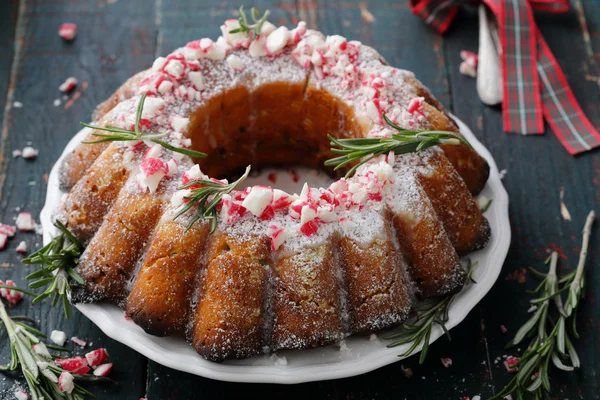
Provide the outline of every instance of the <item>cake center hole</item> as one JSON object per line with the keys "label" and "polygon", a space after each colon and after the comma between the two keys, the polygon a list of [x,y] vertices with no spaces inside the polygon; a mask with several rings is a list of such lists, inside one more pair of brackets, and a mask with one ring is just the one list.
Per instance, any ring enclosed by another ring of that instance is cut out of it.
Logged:
{"label": "cake center hole", "polygon": [[[317,186],[328,186],[332,178],[342,176],[345,171],[335,171],[323,165],[326,160],[336,156],[330,149],[328,134],[338,137],[360,137],[362,132],[368,130],[358,122],[351,107],[327,91],[309,85],[305,82],[294,83],[279,82],[264,84],[249,91],[247,87],[241,85],[212,98],[191,113],[188,133],[192,137],[192,149],[206,153],[208,157],[197,160],[203,172],[212,177],[219,178],[236,179],[247,165],[251,164],[254,174],[244,185],[261,184],[299,193],[304,182]],[[298,176],[294,178],[288,170],[295,170]],[[289,190],[283,189],[280,185],[287,185]],[[326,178],[322,171],[331,176]]]}

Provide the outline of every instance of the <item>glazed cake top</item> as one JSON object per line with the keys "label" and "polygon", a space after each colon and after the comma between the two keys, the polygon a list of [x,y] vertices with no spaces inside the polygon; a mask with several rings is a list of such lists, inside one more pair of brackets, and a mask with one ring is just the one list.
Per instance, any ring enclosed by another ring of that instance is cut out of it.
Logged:
{"label": "glazed cake top", "polygon": [[[310,85],[328,92],[351,107],[355,116],[368,130],[367,137],[391,137],[392,131],[383,120],[382,113],[399,126],[408,129],[424,129],[428,123],[423,107],[424,98],[418,97],[412,73],[387,66],[376,51],[369,47],[337,35],[326,37],[318,31],[308,30],[302,21],[292,30],[265,21],[258,36],[251,32],[229,33],[240,26],[238,21],[230,19],[221,26],[222,36],[215,41],[206,38],[190,42],[167,56],[157,58],[138,85],[135,96],[120,103],[111,111],[115,125],[125,129],[134,129],[136,113],[142,95],[146,94],[140,124],[143,133],[168,133],[164,140],[177,147],[191,147],[191,140],[185,137],[190,113],[218,94],[242,84],[250,90],[268,82],[305,82],[308,77]],[[274,251],[284,243],[290,248],[317,245],[336,231],[361,243],[369,243],[384,231],[384,210],[412,210],[418,220],[419,193],[414,177],[406,166],[416,164],[417,158],[413,155],[396,156],[391,152],[362,165],[351,178],[338,180],[326,188],[315,188],[305,185],[300,194],[291,194],[265,186],[256,186],[234,191],[224,196],[219,206],[219,229],[239,234],[265,234],[271,237]],[[126,142],[124,159],[138,169],[127,190],[156,192],[159,185],[179,186],[194,180],[206,179],[228,183],[206,175],[186,156],[166,150],[159,145],[139,140]],[[174,191],[166,218],[170,218],[187,202],[192,188]],[[436,148],[419,154],[421,160]],[[402,167],[403,174],[395,173]]]}

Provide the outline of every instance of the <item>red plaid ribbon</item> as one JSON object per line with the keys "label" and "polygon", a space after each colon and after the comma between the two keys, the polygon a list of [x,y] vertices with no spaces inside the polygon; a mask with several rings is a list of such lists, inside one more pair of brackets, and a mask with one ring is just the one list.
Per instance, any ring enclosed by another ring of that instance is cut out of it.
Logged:
{"label": "red plaid ribbon", "polygon": [[514,132],[525,135],[534,134],[542,134],[544,130],[544,118],[560,141],[570,154],[577,154],[600,146],[600,135],[583,112],[574,95],[559,65],[535,24],[532,9],[557,13],[569,11],[569,0],[409,0],[412,11],[439,32],[444,33],[448,28],[462,4],[484,2],[493,12],[497,18],[502,49],[502,69],[504,89],[503,98],[503,127],[506,132]]}

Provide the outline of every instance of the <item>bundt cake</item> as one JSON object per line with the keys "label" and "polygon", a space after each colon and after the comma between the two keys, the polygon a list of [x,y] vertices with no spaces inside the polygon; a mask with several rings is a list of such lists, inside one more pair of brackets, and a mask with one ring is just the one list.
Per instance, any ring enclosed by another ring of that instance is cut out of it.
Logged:
{"label": "bundt cake", "polygon": [[[393,68],[372,48],[340,36],[325,36],[301,22],[292,30],[261,20],[252,27],[243,20],[225,20],[219,40],[200,39],[155,60],[151,68],[135,75],[98,108],[86,142],[79,145],[61,164],[61,185],[68,193],[57,216],[86,246],[77,270],[87,283],[72,292],[72,301],[109,301],[123,307],[132,320],[152,335],[184,334],[200,355],[211,360],[247,357],[267,351],[308,348],[335,342],[350,334],[385,329],[406,320],[415,300],[459,291],[467,276],[458,258],[484,246],[491,230],[473,198],[485,185],[489,171],[487,163],[465,143],[447,143],[414,153],[381,155],[361,165],[351,177],[338,179],[327,188],[304,187],[298,195],[262,185],[220,192],[213,216],[198,215],[194,198],[207,181],[220,188],[229,182],[213,178],[236,177],[246,167],[303,165],[318,168],[334,156],[327,134],[340,138],[389,137],[393,131],[382,115],[404,129],[458,131],[457,126],[427,89],[409,72]],[[107,134],[106,129],[143,134],[135,140],[120,140]],[[206,157],[190,157],[173,149],[205,153]]]}

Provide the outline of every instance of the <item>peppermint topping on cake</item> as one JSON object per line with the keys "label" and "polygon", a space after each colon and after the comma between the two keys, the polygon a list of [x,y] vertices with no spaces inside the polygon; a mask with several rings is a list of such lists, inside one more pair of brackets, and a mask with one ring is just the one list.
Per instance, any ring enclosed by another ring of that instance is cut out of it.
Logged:
{"label": "peppermint topping on cake", "polygon": [[[138,85],[138,96],[119,105],[119,118],[112,124],[133,131],[136,126],[136,107],[145,93],[145,98],[138,129],[146,135],[154,135],[167,144],[182,149],[189,149],[192,141],[185,136],[190,122],[187,114],[205,101],[235,85],[237,76],[254,75],[251,85],[258,86],[279,74],[292,74],[293,80],[304,81],[308,69],[314,82],[354,108],[359,116],[371,121],[372,129],[366,134],[370,137],[390,137],[393,133],[382,116],[407,129],[417,129],[426,123],[423,98],[416,95],[416,89],[404,83],[413,75],[380,64],[377,53],[368,47],[339,35],[324,36],[319,32],[308,29],[302,20],[295,28],[278,27],[261,19],[253,25],[240,24],[240,20],[228,19],[221,27],[221,36],[215,41],[205,38],[189,42],[166,57],[158,57]],[[349,218],[349,213],[370,210],[380,213],[397,192],[393,169],[396,157],[393,151],[360,166],[353,177],[336,181],[326,188],[304,187],[300,194],[291,194],[266,186],[258,186],[219,194],[220,200],[216,208],[216,218],[229,227],[255,220],[264,225],[264,234],[271,238],[272,247],[275,251],[292,238],[308,238],[337,229],[354,232],[362,225]],[[204,180],[228,184],[226,180],[218,180],[205,175],[196,164],[192,168],[185,155],[147,140],[132,140],[125,143],[124,162],[136,163],[135,186],[142,192],[156,193],[162,183],[172,178],[171,187]],[[196,189],[203,187],[197,184],[173,192],[170,203],[174,210],[180,210],[191,202]],[[209,137],[209,146],[218,148],[217,137]]]}

